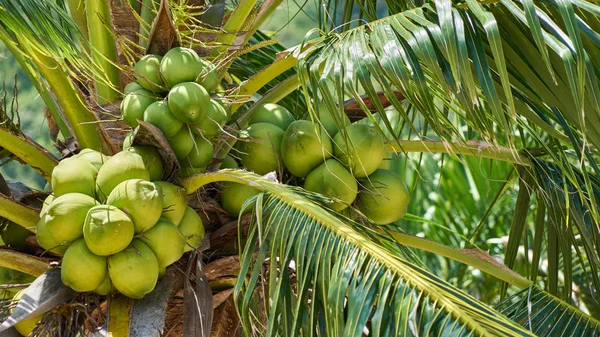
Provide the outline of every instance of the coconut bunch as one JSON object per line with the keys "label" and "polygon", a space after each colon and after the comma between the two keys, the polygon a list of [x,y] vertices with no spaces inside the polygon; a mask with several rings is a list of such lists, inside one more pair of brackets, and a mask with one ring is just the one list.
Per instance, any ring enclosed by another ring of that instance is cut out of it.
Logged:
{"label": "coconut bunch", "polygon": [[166,137],[182,167],[185,176],[204,172],[207,165],[213,160],[213,147],[211,140],[222,132],[222,127],[231,118],[215,94],[218,83],[217,70],[214,64],[202,58],[193,50],[188,48],[177,47],[170,50],[163,56],[149,54],[141,58],[134,67],[136,81],[128,84],[124,90],[125,96],[120,106],[123,120],[133,128],[137,127],[139,119],[158,127]]}
{"label": "coconut bunch", "polygon": [[63,160],[53,169],[51,181],[53,192],[45,201],[41,211],[36,234],[40,246],[57,254],[63,254],[61,273],[63,283],[78,292],[95,292],[104,296],[114,290],[132,298],[139,299],[153,290],[160,276],[165,273],[166,267],[178,260],[184,253],[199,247],[204,235],[203,223],[197,213],[187,205],[187,197],[184,188],[162,180],[162,164],[158,152],[153,147],[133,146],[110,157],[99,152],[87,149],[72,157]]}
{"label": "coconut bunch", "polygon": [[[331,114],[324,105],[318,106],[320,125],[307,120],[295,120],[292,114],[284,107],[274,104],[267,104],[254,112],[250,119],[248,127],[240,132],[239,140],[236,144],[242,166],[259,174],[286,170],[300,181],[305,189],[325,195],[335,200],[328,206],[338,212],[344,211],[353,203],[362,214],[375,224],[389,224],[402,218],[406,212],[410,199],[407,189],[402,178],[394,172],[385,169],[384,159],[387,155],[384,140],[375,127],[364,122],[351,124],[349,119],[344,115],[344,128],[340,131]],[[233,215],[239,215],[247,198],[259,193],[256,189],[242,184],[228,183],[223,186],[221,201],[224,208]],[[248,213],[251,208],[247,207],[243,210]]]}

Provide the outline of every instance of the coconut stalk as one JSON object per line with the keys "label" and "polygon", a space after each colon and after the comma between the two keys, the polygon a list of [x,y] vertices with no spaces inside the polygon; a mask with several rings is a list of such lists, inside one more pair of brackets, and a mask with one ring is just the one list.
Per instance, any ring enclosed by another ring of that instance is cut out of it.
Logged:
{"label": "coconut stalk", "polygon": [[[87,19],[93,62],[100,68],[95,82],[98,104],[101,105],[115,101],[119,98],[120,78],[119,70],[116,66],[117,62],[117,52],[115,43],[112,33],[112,23],[110,13],[109,2],[102,0],[85,0],[87,15]],[[101,77],[99,74],[105,74]]]}
{"label": "coconut stalk", "polygon": [[88,22],[86,10],[86,5],[84,0],[67,0],[67,5],[72,18],[84,37],[89,37],[88,26]]}
{"label": "coconut stalk", "polygon": [[140,33],[139,45],[143,48],[147,48],[149,33],[150,35],[152,25],[156,16],[155,8],[157,8],[160,4],[160,0],[143,0],[140,11],[140,15],[142,19],[142,22],[140,22],[140,28],[139,35]]}

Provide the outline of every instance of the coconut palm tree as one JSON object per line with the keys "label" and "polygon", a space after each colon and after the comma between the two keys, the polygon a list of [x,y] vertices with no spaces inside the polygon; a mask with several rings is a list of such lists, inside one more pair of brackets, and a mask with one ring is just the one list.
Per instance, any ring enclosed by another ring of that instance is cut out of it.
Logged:
{"label": "coconut palm tree", "polygon": [[[210,248],[204,247],[181,259],[153,292],[137,302],[120,295],[101,297],[91,294],[76,294],[61,283],[54,266],[60,258],[35,249],[35,239],[25,249],[0,248],[0,266],[40,277],[27,288],[24,298],[0,329],[7,329],[20,320],[49,311],[33,334],[69,336],[80,333],[143,336],[169,335],[183,313],[179,336],[196,336],[232,334],[278,336],[596,336],[600,334],[600,227],[599,223],[600,171],[596,162],[600,145],[600,91],[596,71],[600,71],[600,6],[584,0],[536,2],[528,0],[473,1],[324,1],[318,4],[321,25],[307,32],[302,44],[285,50],[259,28],[284,0],[194,1],[0,0],[0,37],[34,83],[47,108],[49,123],[64,157],[85,147],[111,154],[119,149],[126,131],[117,109],[123,86],[130,81],[132,65],[145,53],[162,54],[176,45],[192,47],[218,66],[221,88],[233,117],[215,143],[214,165],[205,173],[177,180],[185,188],[210,227]],[[361,218],[353,220],[326,207],[332,199],[302,190],[275,173],[262,176],[243,170],[218,170],[219,165],[256,109],[266,103],[279,103],[300,117],[320,124],[322,107],[332,112],[333,122],[343,130],[343,115],[373,125],[387,140],[391,169],[401,173],[409,184],[412,201],[406,218],[389,226],[376,226]],[[21,133],[16,106],[6,98],[1,106],[0,144],[3,156],[28,164],[48,180],[59,159]],[[0,217],[32,232],[38,219],[40,194],[13,190],[7,183],[0,197]],[[235,220],[223,217],[215,199],[222,181],[250,185],[262,192],[245,202],[254,205],[252,213]],[[162,135],[149,133],[155,145],[165,144]]]}

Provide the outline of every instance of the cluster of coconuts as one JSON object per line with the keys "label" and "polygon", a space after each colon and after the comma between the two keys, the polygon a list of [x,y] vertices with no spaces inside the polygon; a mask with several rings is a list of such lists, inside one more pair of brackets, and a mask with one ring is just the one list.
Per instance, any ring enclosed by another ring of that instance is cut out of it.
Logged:
{"label": "cluster of coconuts", "polygon": [[[213,147],[211,140],[222,132],[222,127],[231,118],[214,93],[218,84],[216,67],[209,61],[201,58],[193,49],[177,47],[170,50],[163,56],[148,54],[141,58],[134,67],[136,81],[128,84],[124,90],[125,96],[120,107],[124,121],[134,128],[138,125],[139,120],[145,121],[159,128],[168,140],[171,147],[182,167],[184,177],[203,172],[213,158]],[[133,136],[132,132],[126,139],[126,144]]]}
{"label": "cluster of coconuts", "polygon": [[204,235],[204,227],[201,219],[193,209],[187,206],[187,194],[182,187],[161,180],[162,176],[162,161],[153,147],[133,146],[110,157],[93,150],[85,149],[75,156],[64,159],[53,169],[51,182],[53,193],[45,200],[37,227],[36,237],[41,247],[58,254],[62,254],[61,275],[63,283],[78,292],[95,292],[104,296],[114,290],[132,298],[139,299],[153,290],[160,276],[164,274],[167,266],[175,262],[186,252],[199,247]]}
{"label": "cluster of coconuts", "polygon": [[[322,104],[316,109],[322,124],[318,125],[308,120],[295,120],[292,114],[284,107],[274,104],[266,104],[254,112],[249,121],[249,126],[241,131],[236,147],[242,166],[258,174],[286,170],[302,181],[304,189],[332,197],[335,201],[328,206],[338,212],[343,211],[354,202],[360,212],[375,224],[388,224],[403,218],[410,200],[408,192],[402,178],[397,174],[384,168],[384,159],[387,154],[383,138],[374,126],[363,123],[351,123],[347,117],[343,114],[345,129],[339,130],[330,111]],[[258,193],[256,189],[242,184],[226,183],[222,191],[221,201],[224,209],[234,215],[238,215],[247,199]],[[251,211],[248,206],[243,212]]]}

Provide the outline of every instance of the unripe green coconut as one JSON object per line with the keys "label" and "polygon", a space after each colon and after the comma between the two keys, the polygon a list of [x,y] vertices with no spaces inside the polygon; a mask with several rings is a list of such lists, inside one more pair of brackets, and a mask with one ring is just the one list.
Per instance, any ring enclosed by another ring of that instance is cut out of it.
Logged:
{"label": "unripe green coconut", "polygon": [[[98,205],[97,201],[92,197],[78,193],[68,193],[55,199],[48,208],[45,217],[45,224],[51,236],[59,243],[65,243],[70,242],[79,238],[83,235],[83,225],[89,210]],[[52,247],[43,247],[48,249]]]}
{"label": "unripe green coconut", "polygon": [[181,47],[176,47],[169,50],[163,57],[160,64],[160,72],[162,75],[167,86],[170,88],[179,83],[186,82],[194,82],[204,68],[204,65],[196,52],[192,49]]}
{"label": "unripe green coconut", "polygon": [[94,165],[80,158],[68,158],[59,162],[59,164],[53,169],[52,176],[52,184],[54,195],[58,197],[68,193],[80,193],[95,197],[95,181],[98,171]]}
{"label": "unripe green coconut", "polygon": [[354,176],[358,178],[363,178],[376,171],[386,155],[384,140],[375,128],[371,126],[357,124],[353,124],[345,128],[345,132],[339,132],[334,138],[334,155],[340,162],[349,167]]}
{"label": "unripe green coconut", "polygon": [[197,129],[192,129],[198,134],[202,134],[204,137],[209,138],[215,137],[223,132],[222,127],[226,124],[229,119],[229,115],[223,106],[218,102],[212,99],[211,100],[207,112],[206,116],[196,125]]}
{"label": "unripe green coconut", "polygon": [[[312,170],[331,157],[333,152],[331,141],[323,128],[308,121],[302,120],[291,123],[284,134],[281,145],[281,155],[283,162],[290,173],[298,177],[306,177]],[[319,129],[319,134],[315,130],[315,125]]]}
{"label": "unripe green coconut", "polygon": [[264,123],[269,123],[277,126],[285,131],[289,125],[295,121],[295,119],[291,112],[284,107],[280,105],[271,103],[268,103],[256,109],[249,119],[249,124]]}
{"label": "unripe green coconut", "polygon": [[215,65],[211,62],[205,59],[201,59],[201,63],[203,64],[203,68],[201,72],[196,80],[196,82],[201,84],[208,92],[214,92],[218,85],[218,72]]}
{"label": "unripe green coconut", "polygon": [[239,166],[236,160],[230,155],[226,155],[219,167],[221,169],[235,169],[239,168]]}
{"label": "unripe green coconut", "polygon": [[86,161],[93,165],[98,171],[100,168],[110,157],[109,157],[98,151],[91,149],[88,148],[81,150],[75,157]]}
{"label": "unripe green coconut", "polygon": [[183,255],[186,241],[178,226],[166,219],[161,218],[154,227],[141,235],[140,240],[152,249],[157,259],[159,268],[165,268],[178,260]]}
{"label": "unripe green coconut", "polygon": [[30,236],[34,235],[33,233],[19,225],[13,222],[8,221],[0,227],[0,235],[5,245],[16,248],[21,248],[25,247],[25,240]]}
{"label": "unripe green coconut", "polygon": [[123,92],[124,96],[125,96],[130,93],[133,92],[140,90],[144,90],[138,83],[134,81],[127,84],[124,88]]}
{"label": "unripe green coconut", "polygon": [[183,122],[176,118],[171,111],[167,102],[163,101],[157,101],[148,106],[144,112],[143,116],[143,120],[159,128],[167,138],[173,136],[179,132],[183,126]]}
{"label": "unripe green coconut", "polygon": [[151,249],[140,240],[135,239],[126,249],[109,257],[108,264],[108,268],[111,281],[115,289],[124,295],[134,299],[140,299],[145,295],[151,292],[157,283],[159,270],[157,258]]}
{"label": "unripe green coconut", "polygon": [[190,207],[187,207],[183,217],[179,225],[179,228],[184,237],[185,237],[186,243],[184,250],[186,252],[193,250],[199,247],[205,235],[205,231],[203,223],[200,217],[195,210]]}
{"label": "unripe green coconut", "polygon": [[410,201],[410,196],[403,180],[399,175],[391,171],[379,169],[362,181],[365,191],[361,191],[359,195],[358,209],[374,223],[381,225],[392,223],[402,218],[405,214]]}
{"label": "unripe green coconut", "polygon": [[86,243],[91,252],[97,255],[104,256],[112,255],[121,251],[127,247],[132,241],[134,233],[134,225],[131,219],[122,211],[116,207],[111,205],[100,205],[92,208],[88,213],[83,228],[83,235]]}
{"label": "unripe green coconut", "polygon": [[120,108],[123,119],[126,123],[134,128],[138,126],[138,120],[143,120],[144,113],[148,106],[157,101],[157,99],[154,94],[149,91],[142,89],[130,93],[124,97],[121,103]]}
{"label": "unripe green coconut", "polygon": [[136,82],[143,88],[152,92],[160,93],[166,91],[164,85],[163,81],[159,72],[160,64],[162,57],[158,55],[149,54],[142,57],[136,64],[133,69],[136,77]]}
{"label": "unripe green coconut", "polygon": [[253,210],[254,202],[248,205],[244,209],[243,207],[245,202],[250,198],[260,193],[260,191],[250,186],[244,184],[229,182],[224,182],[221,192],[221,203],[224,209],[232,215],[238,217],[243,208],[242,214],[245,214]]}
{"label": "unripe green coconut", "polygon": [[187,195],[185,189],[177,185],[162,181],[158,181],[154,183],[159,187],[162,192],[163,208],[163,212],[161,216],[169,220],[176,225],[179,224],[185,212],[187,205]]}
{"label": "unripe green coconut", "polygon": [[336,112],[335,117],[324,102],[316,105],[316,112],[318,117],[321,124],[326,130],[330,137],[332,138],[338,133],[339,129],[336,120],[337,120],[345,126],[350,125],[351,123],[347,115],[342,111]]}
{"label": "unripe green coconut", "polygon": [[66,251],[70,243],[71,242],[58,242],[50,233],[46,224],[47,215],[42,215],[36,226],[36,239],[39,245],[43,248],[54,253],[59,255],[63,255]]}
{"label": "unripe green coconut", "polygon": [[202,174],[206,172],[206,167],[199,167],[197,168],[192,166],[189,162],[188,158],[185,158],[183,162],[181,164],[181,177],[184,178],[190,177],[198,174]]}
{"label": "unripe green coconut", "polygon": [[122,149],[125,150],[133,146],[134,136],[134,130],[132,130],[126,135],[123,141],[123,144]]}
{"label": "unripe green coconut", "polygon": [[[44,314],[39,314],[41,315],[34,316],[21,321],[15,324],[14,326],[18,333],[24,336],[29,336],[43,317]],[[13,302],[15,305],[11,307],[10,311],[13,312],[16,305],[21,299],[27,289],[26,288],[19,291],[13,298]]]}
{"label": "unripe green coconut", "polygon": [[334,159],[329,159],[309,173],[305,180],[304,187],[306,190],[319,193],[338,200],[328,206],[334,210],[339,212],[348,207],[356,198],[358,191],[358,186],[356,180],[348,170],[344,166]]}
{"label": "unripe green coconut", "polygon": [[199,84],[192,82],[184,82],[176,85],[169,91],[168,98],[168,105],[173,115],[183,122],[191,124],[197,124],[206,116],[210,101],[210,97],[206,89]]}
{"label": "unripe green coconut", "polygon": [[108,270],[107,270],[105,278],[99,286],[92,291],[95,293],[104,296],[108,295],[109,293],[113,291],[113,287]]}
{"label": "unripe green coconut", "polygon": [[126,180],[135,179],[149,180],[150,176],[143,159],[139,154],[131,151],[122,151],[111,157],[101,168],[98,172],[96,183],[97,195],[100,200],[105,200],[106,196],[108,196],[117,185]]}
{"label": "unripe green coconut", "polygon": [[88,248],[84,239],[79,239],[71,244],[65,253],[62,260],[61,267],[61,278],[63,283],[77,292],[85,292],[92,291],[102,284],[107,274],[107,258],[104,256],[99,256],[92,253]]}
{"label": "unripe green coconut", "polygon": [[267,123],[255,123],[240,132],[240,139],[236,144],[236,149],[240,150],[239,156],[243,166],[250,170],[262,175],[279,169],[279,163],[281,143],[284,132],[282,129],[275,125]]}
{"label": "unripe green coconut", "polygon": [[126,213],[133,222],[134,226],[134,232],[138,233],[146,231],[153,227],[159,219],[162,213],[162,191],[154,183],[139,179],[131,179],[123,182],[116,186],[107,198],[107,204],[114,206]]}
{"label": "unripe green coconut", "polygon": [[202,136],[196,136],[194,139],[194,144],[189,154],[187,159],[192,167],[197,168],[205,168],[208,164],[212,162],[213,158],[214,152],[213,144],[208,140]]}
{"label": "unripe green coconut", "polygon": [[138,145],[127,148],[126,150],[137,154],[141,156],[143,160],[145,168],[147,169],[149,173],[150,181],[156,181],[162,179],[164,167],[161,155],[155,147],[151,146],[136,146]]}
{"label": "unripe green coconut", "polygon": [[[392,128],[392,132],[388,129],[382,116],[379,112],[372,115],[377,124],[383,132],[385,138],[390,141],[393,141],[400,137],[402,130],[403,125],[402,123],[402,117],[399,112],[395,109],[388,109],[385,111],[385,115],[390,124]],[[362,124],[372,126],[375,124],[367,117],[355,122],[357,124]]]}
{"label": "unripe green coconut", "polygon": [[172,137],[171,136],[168,140],[175,155],[179,161],[188,156],[188,155],[194,146],[194,135],[191,131],[186,125],[182,127],[180,131]]}

